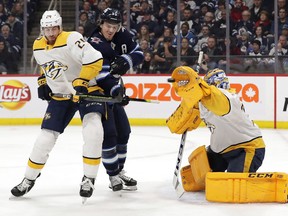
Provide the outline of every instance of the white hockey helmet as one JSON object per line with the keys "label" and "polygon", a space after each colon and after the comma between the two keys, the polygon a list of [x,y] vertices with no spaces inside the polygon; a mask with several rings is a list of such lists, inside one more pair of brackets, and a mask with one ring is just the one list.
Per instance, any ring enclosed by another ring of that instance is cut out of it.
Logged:
{"label": "white hockey helmet", "polygon": [[61,30],[62,28],[62,19],[58,11],[54,10],[49,10],[44,12],[40,21],[40,24],[41,28],[48,27],[50,27],[59,26]]}

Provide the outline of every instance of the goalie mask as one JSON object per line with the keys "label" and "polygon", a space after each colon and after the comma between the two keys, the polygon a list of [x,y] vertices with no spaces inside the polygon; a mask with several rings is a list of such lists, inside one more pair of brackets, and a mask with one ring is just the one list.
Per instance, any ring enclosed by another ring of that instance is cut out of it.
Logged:
{"label": "goalie mask", "polygon": [[217,88],[228,89],[230,88],[230,84],[228,78],[225,73],[222,69],[217,68],[215,69],[208,71],[204,77],[204,79],[209,85],[213,85],[217,87]]}

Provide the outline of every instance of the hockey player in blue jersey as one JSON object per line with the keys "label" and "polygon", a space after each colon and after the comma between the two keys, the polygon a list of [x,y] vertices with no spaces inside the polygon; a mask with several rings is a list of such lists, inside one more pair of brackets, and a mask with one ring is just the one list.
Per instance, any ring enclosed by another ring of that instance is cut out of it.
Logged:
{"label": "hockey player in blue jersey", "polygon": [[[102,70],[96,78],[97,84],[104,89],[106,95],[117,95],[114,90],[119,91],[119,89],[115,83],[119,80],[121,75],[123,75],[128,71],[142,62],[144,57],[139,45],[133,39],[132,35],[125,28],[120,25],[122,21],[120,11],[116,9],[108,8],[101,14],[98,27],[94,31],[88,39],[88,41],[94,48],[102,53],[103,57],[103,65]],[[128,139],[131,131],[128,119],[123,106],[129,102],[129,97],[124,96],[124,101],[120,104],[108,104],[108,117],[106,121],[103,121],[104,133],[104,138],[102,150],[102,161],[110,180],[110,187],[114,191],[118,191],[123,189],[130,190],[137,190],[137,181],[125,175],[123,169],[126,159]]]}

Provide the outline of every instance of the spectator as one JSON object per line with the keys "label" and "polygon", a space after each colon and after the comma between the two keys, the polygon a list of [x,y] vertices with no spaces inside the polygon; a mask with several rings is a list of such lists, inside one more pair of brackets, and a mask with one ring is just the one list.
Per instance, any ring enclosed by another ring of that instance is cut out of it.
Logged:
{"label": "spectator", "polygon": [[163,27],[166,28],[175,29],[175,28],[177,24],[177,22],[175,20],[175,13],[172,11],[168,11],[167,14],[167,16],[163,23]]}
{"label": "spectator", "polygon": [[81,12],[79,16],[79,27],[80,25],[84,27],[84,32],[83,36],[87,38],[91,35],[92,31],[95,29],[95,25],[92,23],[91,22],[88,18],[88,16],[87,12]]}
{"label": "spectator", "polygon": [[[194,47],[196,45],[197,41],[197,36],[193,34],[190,30],[189,32],[189,26],[187,22],[183,22],[185,23],[182,23],[181,27],[180,36],[180,40],[181,42],[182,38],[187,38],[189,42],[189,46],[192,47]],[[173,47],[177,47],[177,37],[176,35],[173,41]]]}
{"label": "spectator", "polygon": [[251,42],[252,46],[252,50],[249,52],[249,56],[261,56],[259,57],[252,58],[248,58],[245,60],[245,64],[246,70],[250,70],[253,72],[257,71],[262,72],[265,70],[267,70],[268,65],[268,61],[264,58],[260,57],[262,56],[261,49],[261,43],[259,40],[255,40]]}
{"label": "spectator", "polygon": [[158,48],[159,49],[161,46],[162,48],[164,43],[163,42],[165,37],[175,38],[174,37],[172,30],[173,29],[167,28],[165,28],[163,33],[156,41],[154,45],[154,52],[156,52]]}
{"label": "spectator", "polygon": [[268,11],[267,7],[264,6],[266,5],[264,5],[262,0],[254,0],[253,3],[253,5],[251,9],[250,10],[251,16],[250,20],[255,23],[260,19],[260,13],[263,9],[264,10]]}
{"label": "spectator", "polygon": [[78,25],[77,33],[78,31],[83,37],[87,42],[88,37],[84,36],[85,32],[85,30],[84,26],[80,24],[81,25]]}
{"label": "spectator", "polygon": [[140,40],[139,43],[142,51],[145,52],[152,52],[152,50],[149,45],[149,41],[148,41],[144,38]]}
{"label": "spectator", "polygon": [[9,24],[4,24],[3,26],[2,24],[0,36],[1,36],[4,38],[6,46],[7,46],[8,50],[8,51],[13,53],[13,59],[15,63],[18,63],[19,59],[20,61],[21,53],[21,49],[22,49],[20,41],[10,32],[10,28]]}
{"label": "spectator", "polygon": [[193,48],[189,46],[189,40],[186,38],[182,38],[181,45],[181,49],[180,53],[181,59],[181,66],[188,66],[192,67],[195,63],[198,55],[194,50]]}
{"label": "spectator", "polygon": [[[279,37],[278,44],[272,48],[271,49],[269,53],[270,56],[275,56],[277,51],[277,55],[279,56],[279,62],[280,64],[278,65],[280,70],[278,71],[279,73],[284,72],[286,67],[288,66],[286,57],[288,53],[287,54],[288,49],[287,44],[287,37],[283,35],[280,35]],[[275,58],[271,58],[269,61],[270,66],[271,65],[275,64]]]}
{"label": "spectator", "polygon": [[194,49],[197,53],[198,52],[204,48],[206,46],[207,46],[208,39],[210,34],[210,30],[208,26],[203,25],[201,29],[201,31],[199,35],[196,37],[198,37],[198,41],[196,45],[195,44]]}
{"label": "spectator", "polygon": [[283,25],[281,32],[281,36],[282,35],[286,36],[287,39],[288,35],[288,24],[284,24],[286,25]]}
{"label": "spectator", "polygon": [[0,26],[6,21],[7,17],[7,11],[3,2],[0,2]]}
{"label": "spectator", "polygon": [[268,38],[264,35],[263,34],[263,30],[262,26],[258,26],[257,28],[256,26],[255,32],[253,36],[252,41],[258,40],[259,41],[261,45],[260,49],[261,53],[265,54],[263,55],[268,55],[269,52],[269,48],[272,42],[270,38]]}
{"label": "spectator", "polygon": [[271,21],[270,21],[268,12],[264,10],[260,12],[260,19],[255,23],[255,27],[262,26],[263,30],[263,35],[268,36],[266,35],[270,34],[271,26]]}
{"label": "spectator", "polygon": [[243,32],[237,42],[237,48],[238,46],[241,52],[241,55],[248,55],[248,52],[249,54],[251,48],[250,45],[249,35],[248,32]]}
{"label": "spectator", "polygon": [[221,19],[222,19],[223,15],[221,14],[223,10],[224,12],[225,10],[225,0],[219,0],[217,4],[217,8],[214,13],[215,21],[217,21]]}
{"label": "spectator", "polygon": [[142,64],[138,65],[137,70],[137,74],[151,74],[156,73],[155,68],[155,66],[153,60],[153,56],[152,52],[145,52],[144,50],[144,62],[143,60]]}
{"label": "spectator", "polygon": [[219,13],[219,17],[220,16],[222,17],[217,21],[216,21],[211,29],[211,34],[215,35],[218,40],[218,44],[220,42],[224,42],[224,40],[226,37],[226,11],[224,10]]}
{"label": "spectator", "polygon": [[91,5],[89,1],[88,0],[84,0],[81,8],[79,12],[81,14],[85,12],[87,15],[89,21],[93,24],[95,23],[96,19],[97,17],[98,19],[99,13],[98,16],[94,10],[91,10]]}
{"label": "spectator", "polygon": [[12,32],[14,36],[20,41],[21,45],[22,48],[23,38],[23,24],[16,15],[17,14],[12,13],[8,13],[8,17],[6,21],[7,25],[8,23],[11,29],[11,34]]}
{"label": "spectator", "polygon": [[[192,29],[193,25],[192,16],[192,9],[191,11],[190,7],[186,7],[183,12],[183,16],[180,22],[180,26],[181,28],[183,23],[187,23],[188,25],[188,30]],[[176,23],[174,30],[174,34],[176,37],[177,33],[177,25]]]}
{"label": "spectator", "polygon": [[249,8],[243,4],[243,0],[234,0],[234,6],[231,10],[231,15],[230,13],[231,21],[234,23],[236,23],[242,20],[242,12],[245,10],[249,10]]}
{"label": "spectator", "polygon": [[202,50],[204,54],[204,60],[206,61],[208,69],[209,70],[213,69],[218,67],[218,63],[220,59],[221,51],[217,46],[217,38],[214,36],[209,36],[206,47],[202,48]]}
{"label": "spectator", "polygon": [[153,37],[155,37],[155,34],[157,38],[161,34],[160,30],[158,33],[158,28],[157,21],[156,23],[153,19],[152,21],[152,11],[145,11],[140,22],[138,24],[138,29],[137,27],[138,31],[137,29],[138,32],[140,27],[144,25],[148,26],[150,36]]}
{"label": "spectator", "polygon": [[241,38],[241,36],[243,32],[246,32],[250,35],[248,36],[252,36],[254,29],[255,24],[250,20],[250,17],[251,15],[249,10],[244,10],[242,13],[242,18],[239,22],[235,23],[235,24],[232,30],[232,36],[237,38],[237,39]]}
{"label": "spectator", "polygon": [[[278,19],[278,37],[282,32],[282,30],[284,25],[288,25],[288,21],[287,12],[285,9],[286,8],[281,8],[280,10],[279,8]],[[273,21],[271,24],[271,27],[270,32],[273,36],[275,31],[274,32],[275,26]]]}
{"label": "spectator", "polygon": [[23,21],[24,17],[24,6],[23,4],[19,2],[15,2],[12,7],[11,12],[12,14],[21,21]]}
{"label": "spectator", "polygon": [[154,57],[155,63],[156,68],[154,69],[158,72],[156,73],[171,73],[171,67],[172,65],[177,52],[175,48],[173,47],[172,46],[172,39],[169,37],[165,37],[163,43],[164,41],[164,45],[158,49],[157,50]]}
{"label": "spectator", "polygon": [[149,47],[155,46],[154,45],[154,37],[151,36],[149,31],[149,27],[147,25],[143,24],[140,28],[140,30],[137,34],[137,42],[140,43],[140,41],[144,39],[148,41],[149,45]]}
{"label": "spectator", "polygon": [[13,54],[9,52],[7,46],[6,46],[4,38],[0,36],[0,73],[4,74],[5,73],[12,74],[17,72],[17,66],[13,60]]}

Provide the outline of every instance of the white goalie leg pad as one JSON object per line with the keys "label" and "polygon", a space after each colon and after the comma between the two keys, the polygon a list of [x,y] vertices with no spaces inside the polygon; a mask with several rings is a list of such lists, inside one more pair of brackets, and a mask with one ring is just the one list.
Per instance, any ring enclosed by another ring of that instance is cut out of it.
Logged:
{"label": "white goalie leg pad", "polygon": [[46,129],[42,129],[39,135],[36,140],[32,151],[29,158],[28,165],[26,169],[25,177],[32,180],[36,179],[41,170],[44,166],[48,159],[49,155],[49,154],[53,148],[60,133],[50,130]]}
{"label": "white goalie leg pad", "polygon": [[101,118],[101,114],[95,112],[93,113],[89,113],[84,116],[83,121],[83,130],[82,132],[84,141],[83,150],[83,157],[84,175],[87,177],[91,178],[95,178],[97,174],[99,166],[101,159],[102,150],[102,146],[104,134]]}

